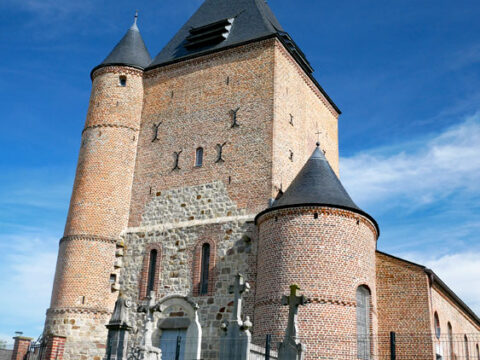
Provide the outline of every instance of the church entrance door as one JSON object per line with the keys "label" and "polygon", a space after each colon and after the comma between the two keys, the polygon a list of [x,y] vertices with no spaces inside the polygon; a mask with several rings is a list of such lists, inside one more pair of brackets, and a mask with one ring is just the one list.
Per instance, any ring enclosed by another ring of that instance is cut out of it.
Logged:
{"label": "church entrance door", "polygon": [[160,340],[160,348],[162,352],[162,360],[176,360],[176,356],[177,340],[179,336],[181,338],[180,345],[180,353],[179,360],[183,360],[185,355],[185,351],[186,337],[187,329],[162,329]]}

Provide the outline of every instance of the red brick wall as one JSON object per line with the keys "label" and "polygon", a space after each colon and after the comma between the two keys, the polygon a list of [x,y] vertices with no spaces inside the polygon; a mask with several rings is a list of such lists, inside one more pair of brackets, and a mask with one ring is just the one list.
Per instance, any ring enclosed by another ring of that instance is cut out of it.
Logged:
{"label": "red brick wall", "polygon": [[[417,359],[433,359],[433,345],[431,335],[431,315],[429,301],[429,285],[428,278],[422,267],[377,252],[376,260],[377,276],[377,299],[379,326],[379,335],[386,338],[391,331],[397,332],[397,353]],[[384,341],[380,349],[380,354],[389,354],[388,342]]]}
{"label": "red brick wall", "polygon": [[437,311],[441,332],[439,340],[435,339],[436,347],[441,346],[444,356],[448,356],[449,351],[448,346],[448,323],[451,324],[454,336],[453,341],[453,346],[454,354],[459,358],[466,358],[464,336],[467,335],[470,359],[478,360],[476,356],[476,347],[480,342],[480,325],[473,320],[436,284],[431,289],[430,293],[431,299],[431,332],[435,334],[434,323],[434,315]]}
{"label": "red brick wall", "polygon": [[50,336],[47,340],[47,344],[45,353],[42,355],[42,359],[40,360],[63,360],[64,356],[66,338],[65,337],[57,336]]}
{"label": "red brick wall", "polygon": [[[331,106],[309,78],[305,74],[297,63],[285,49],[281,43],[276,42],[275,50],[274,109],[273,144],[273,185],[278,190],[281,186],[284,192],[289,184],[301,169],[312,153],[318,138],[317,132],[320,131],[321,146],[326,152],[326,157],[338,176],[339,170],[338,158],[339,154],[338,145],[338,114]],[[289,151],[293,151],[293,162],[289,158]],[[293,126],[290,122],[290,115],[293,116]]]}
{"label": "red brick wall", "polygon": [[[327,155],[334,169],[338,169],[337,115],[325,103],[325,99],[293,61],[278,40],[270,39],[160,68],[147,72],[145,76],[145,100],[138,149],[129,226],[138,226],[141,222],[141,215],[148,200],[157,193],[165,189],[203,184],[221,180],[226,184],[230,197],[242,208],[253,214],[263,210],[271,197],[275,197],[281,184],[285,189],[314,149],[317,128],[327,134],[321,139],[328,139],[324,145],[328,148]],[[198,147],[204,148],[204,163],[202,167],[195,167],[195,152]],[[223,152],[224,162],[215,163],[217,156],[217,144],[225,144]],[[174,163],[173,151],[181,151],[179,170],[172,171]],[[231,110],[238,109],[237,117],[240,127],[231,128],[232,120]],[[153,142],[154,126],[160,122],[158,140]],[[289,112],[295,114],[294,126],[289,125]],[[288,159],[290,149],[294,150],[294,162]],[[287,86],[290,95],[285,93]]]}
{"label": "red brick wall", "polygon": [[[273,39],[233,49],[149,71],[145,76],[145,99],[140,133],[129,226],[138,226],[146,203],[158,192],[166,189],[203,184],[220,180],[226,184],[230,196],[240,208],[248,208],[252,213],[267,207],[271,191],[272,140],[274,51]],[[203,167],[195,167],[195,152],[198,147],[204,147]],[[216,145],[226,143],[223,152],[224,162],[216,163],[217,154]],[[173,152],[182,150],[178,170],[172,171],[174,164]],[[231,110],[237,109],[238,127],[232,128]],[[153,143],[154,127],[160,120],[159,139]]]}
{"label": "red brick wall", "polygon": [[25,356],[28,352],[30,344],[31,344],[32,338],[23,337],[21,336],[17,336],[19,337],[14,337],[15,342],[11,358],[11,360],[23,360]]}
{"label": "red brick wall", "polygon": [[[349,211],[315,207],[292,208],[269,212],[259,219],[259,235],[257,277],[257,288],[255,298],[255,322],[254,333],[256,338],[263,338],[267,334],[281,336],[286,328],[287,308],[280,305],[281,295],[289,293],[289,285],[295,284],[299,285],[303,294],[312,299],[313,303],[299,309],[299,326],[300,336],[307,348],[307,359],[315,359],[342,354],[356,355],[356,291],[359,285],[367,285],[372,293],[372,332],[377,333],[376,304],[375,264],[376,232],[369,220]],[[319,215],[317,219],[313,218],[315,213]]]}
{"label": "red brick wall", "polygon": [[[140,120],[143,103],[143,72],[132,68],[112,66],[95,71],[86,123],[83,131],[76,175],[63,239],[61,239],[50,309],[47,314],[46,331],[60,335],[69,336],[66,348],[67,357],[78,358],[79,348],[77,341],[87,349],[84,356],[101,357],[104,350],[98,340],[106,335],[106,330],[103,326],[113,308],[117,295],[112,289],[109,277],[113,274],[118,276],[118,269],[114,267],[116,244],[120,234],[127,226]],[[66,314],[76,325],[64,324],[58,317]],[[121,86],[119,79],[120,75],[128,77],[126,86]],[[96,317],[92,325],[92,316]]]}

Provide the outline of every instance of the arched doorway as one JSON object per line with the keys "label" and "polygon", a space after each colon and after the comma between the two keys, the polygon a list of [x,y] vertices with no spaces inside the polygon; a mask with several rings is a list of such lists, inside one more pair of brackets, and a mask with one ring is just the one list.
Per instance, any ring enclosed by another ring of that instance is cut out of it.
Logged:
{"label": "arched doorway", "polygon": [[162,360],[175,360],[176,351],[179,346],[180,360],[195,360],[200,358],[202,330],[198,318],[198,305],[187,297],[176,295],[172,295],[164,298],[159,301],[160,313],[157,322],[156,330],[153,335],[153,344],[162,350]]}

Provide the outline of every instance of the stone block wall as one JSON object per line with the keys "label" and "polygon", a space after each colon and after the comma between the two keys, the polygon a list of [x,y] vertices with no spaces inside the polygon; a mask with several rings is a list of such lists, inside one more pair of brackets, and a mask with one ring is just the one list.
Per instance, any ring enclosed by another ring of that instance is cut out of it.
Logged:
{"label": "stone block wall", "polygon": [[371,334],[377,334],[377,319],[375,269],[376,230],[369,220],[353,212],[312,206],[308,207],[274,210],[263,215],[257,219],[259,231],[257,282],[255,301],[255,319],[254,338],[261,342],[267,333],[281,338],[286,327],[288,308],[281,305],[281,296],[289,293],[289,285],[294,284],[299,286],[302,294],[311,299],[312,303],[299,308],[299,327],[300,337],[307,350],[306,359],[332,358],[341,354],[356,355],[356,291],[359,286],[367,285],[371,293]]}
{"label": "stone block wall", "polygon": [[[204,337],[202,357],[206,359],[215,359],[218,355],[218,344],[221,322],[229,318],[233,303],[233,295],[228,293],[228,287],[233,283],[235,274],[242,273],[252,286],[252,291],[246,295],[244,313],[253,319],[253,302],[256,273],[255,265],[256,257],[256,233],[252,215],[247,214],[245,209],[239,209],[230,197],[226,186],[222,181],[201,185],[184,187],[158,192],[151,196],[144,210],[142,224],[138,227],[128,228],[124,235],[125,249],[121,274],[121,287],[126,296],[139,303],[139,291],[142,279],[142,263],[152,243],[161,249],[160,272],[156,294],[157,301],[169,295],[180,295],[187,296],[199,305],[199,317]],[[196,265],[199,260],[198,246],[205,242],[213,243],[210,263],[214,265],[212,269],[212,291],[202,297],[195,293]],[[159,346],[161,333],[160,324],[165,318],[183,316],[183,309],[172,309],[169,313],[157,313],[155,321],[156,331],[154,345]],[[141,337],[141,315],[131,311],[131,320],[134,327],[132,343],[141,343]]]}

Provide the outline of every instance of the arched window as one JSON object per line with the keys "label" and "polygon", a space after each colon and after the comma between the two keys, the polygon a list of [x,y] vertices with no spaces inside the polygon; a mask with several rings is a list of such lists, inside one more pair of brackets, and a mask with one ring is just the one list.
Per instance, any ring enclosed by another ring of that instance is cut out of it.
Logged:
{"label": "arched window", "polygon": [[210,244],[206,243],[202,245],[202,249],[201,268],[200,283],[200,295],[204,295],[208,294],[209,277],[210,255]]}
{"label": "arched window", "polygon": [[435,334],[438,340],[439,339],[440,339],[441,334],[441,330],[439,318],[437,311],[436,313],[435,311],[434,316],[434,320]]}
{"label": "arched window", "polygon": [[478,344],[476,346],[476,354],[477,360],[480,360],[480,348]]}
{"label": "arched window", "polygon": [[161,264],[161,253],[162,255],[161,245],[157,243],[147,244],[143,261],[142,269],[139,280],[139,296],[140,300],[144,300],[148,295],[149,297],[151,291],[158,292],[159,281],[161,272],[160,270]]}
{"label": "arched window", "polygon": [[453,331],[452,326],[450,322],[448,322],[448,345],[449,349],[450,359],[454,359],[454,354],[453,337]]}
{"label": "arched window", "polygon": [[465,335],[464,338],[465,354],[465,359],[468,360],[469,360],[469,345],[467,335]]}
{"label": "arched window", "polygon": [[201,167],[203,164],[203,152],[204,152],[202,147],[198,147],[196,151],[196,155],[195,166],[197,167]]}
{"label": "arched window", "polygon": [[206,239],[204,238],[199,240],[193,249],[192,276],[192,296],[198,296],[213,295],[215,288],[215,282],[216,274],[215,270],[216,254],[216,242],[212,239]]}
{"label": "arched window", "polygon": [[370,359],[370,290],[365,286],[361,286],[357,288],[356,295],[357,309],[356,307],[357,319],[357,358],[362,360],[366,360]]}
{"label": "arched window", "polygon": [[150,292],[155,290],[156,267],[157,261],[157,250],[155,249],[150,250],[149,263],[147,286],[147,297],[150,293]]}

